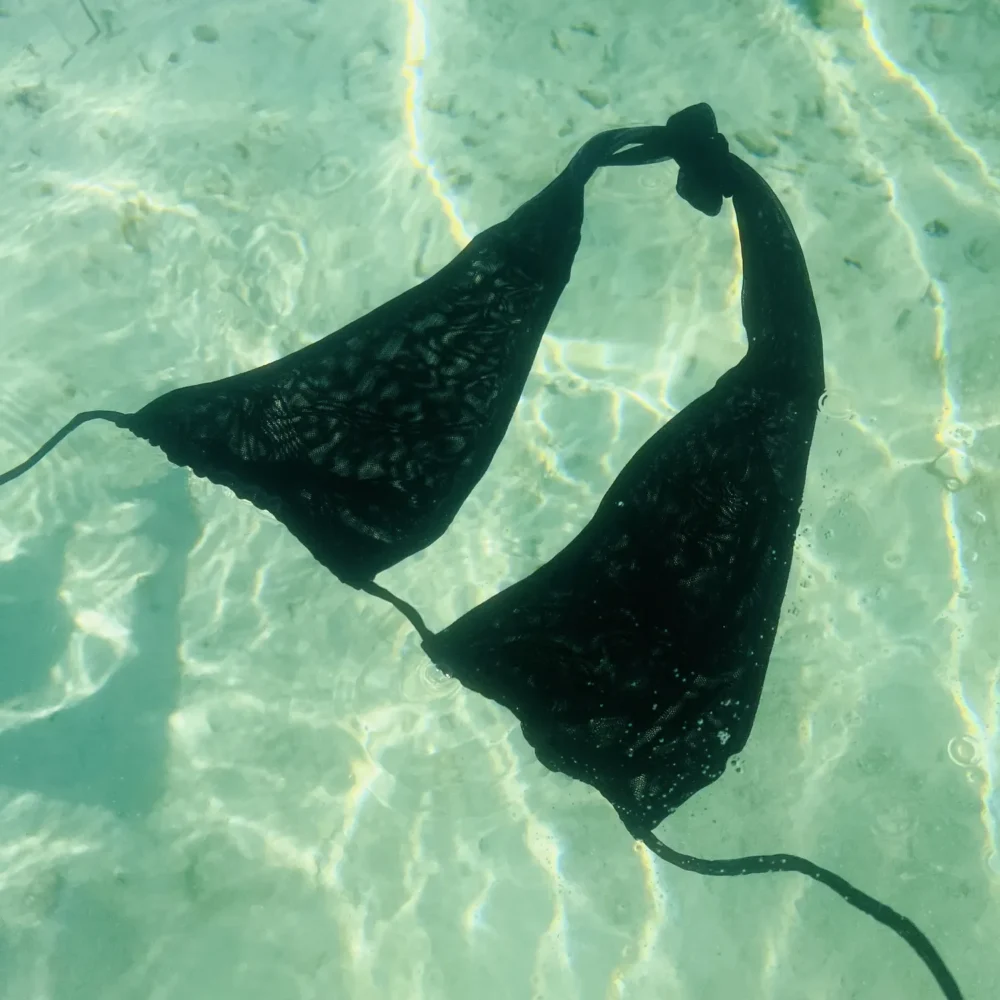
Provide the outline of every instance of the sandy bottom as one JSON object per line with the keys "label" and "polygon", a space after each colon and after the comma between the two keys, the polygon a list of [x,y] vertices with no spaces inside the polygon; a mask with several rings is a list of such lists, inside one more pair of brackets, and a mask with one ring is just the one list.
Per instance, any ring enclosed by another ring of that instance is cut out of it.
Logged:
{"label": "sandy bottom", "polygon": [[[657,122],[693,101],[711,101],[724,131],[784,199],[804,244],[824,325],[830,391],[818,426],[798,555],[757,727],[740,764],[661,828],[672,846],[711,857],[789,850],[834,869],[919,922],[975,1000],[992,996],[1000,975],[999,631],[993,625],[1000,592],[1000,284],[1000,91],[989,63],[1000,49],[1000,15],[994,2],[880,3],[629,0],[434,2],[95,2],[1,0],[0,19],[0,469],[15,464],[79,409],[134,409],[166,388],[216,377],[273,359],[342,325],[446,263],[465,235],[496,221],[541,187],[589,135],[612,124]],[[937,998],[933,983],[906,948],[827,892],[794,875],[715,881],[673,871],[637,849],[597,792],[541,768],[508,714],[439,675],[400,616],[334,581],[273,521],[111,426],[91,424],[0,495],[0,993],[11,1000],[296,1000],[304,997],[511,1000]],[[585,522],[616,473],[645,438],[742,354],[733,220],[700,218],[673,195],[673,166],[603,172],[589,188],[585,241],[516,417],[493,466],[444,540],[381,578],[440,626],[553,555]]]}

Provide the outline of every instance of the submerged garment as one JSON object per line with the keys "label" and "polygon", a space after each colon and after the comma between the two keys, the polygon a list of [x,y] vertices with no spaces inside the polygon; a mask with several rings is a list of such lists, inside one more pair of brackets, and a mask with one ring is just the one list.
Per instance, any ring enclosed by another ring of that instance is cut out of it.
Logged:
{"label": "submerged garment", "polygon": [[[272,511],[336,576],[393,602],[417,627],[429,657],[464,685],[510,708],[544,765],[590,783],[610,801],[631,833],[671,864],[715,876],[796,870],[813,878],[900,935],[922,959],[948,1000],[962,1000],[958,986],[933,946],[913,923],[824,868],[788,854],[708,862],[672,851],[651,832],[659,822],[718,776],[750,736],[787,582],[823,373],[821,333],[801,248],[781,204],[755,171],[730,154],[707,104],[674,115],[664,128],[610,132],[591,140],[557,180],[500,226],[485,232],[439,274],[324,341],[251,373],[166,394],[132,416],[106,411],[81,414],[0,484],[25,472],[80,422],[107,418],[162,447],[169,457]],[[743,257],[743,316],[750,347],[744,360],[652,437],[622,471],[581,535],[539,570],[433,635],[413,608],[373,583],[372,576],[439,537],[488,465],[505,431],[545,324],[566,281],[579,238],[583,184],[599,165],[649,162],[670,156],[681,166],[677,190],[699,210],[716,215],[725,196],[734,198]]]}
{"label": "submerged garment", "polygon": [[787,585],[813,432],[824,383],[821,332],[802,251],[779,201],[756,172],[735,157],[678,114],[675,157],[682,167],[700,159],[714,168],[736,208],[744,263],[743,316],[750,347],[742,361],[653,435],[626,465],[581,533],[552,560],[423,642],[427,653],[446,672],[513,711],[542,764],[594,785],[615,807],[626,826],[636,834],[653,828],[695,792],[717,778],[750,735]]}
{"label": "submerged garment", "polygon": [[847,902],[896,932],[922,960],[948,1000],[962,1000],[958,984],[929,940],[912,922],[821,866],[788,854],[708,861],[675,852],[652,833],[656,826],[694,794],[717,779],[750,737],[789,576],[812,438],[824,382],[821,331],[804,258],[789,219],[776,196],[754,170],[731,154],[704,104],[671,118],[669,147],[686,180],[677,190],[710,215],[724,195],[733,197],[743,261],[743,319],[749,346],[745,358],[650,438],[615,479],[591,521],[568,546],[535,572],[478,606],[436,635],[407,607],[428,655],[444,672],[513,712],[542,765],[591,784],[613,805],[627,829],[658,856],[682,868],[714,876],[797,871],[831,888]]}
{"label": "submerged garment", "polygon": [[187,467],[276,516],[318,561],[347,584],[381,593],[367,584],[378,574],[440,538],[487,468],[508,427],[548,321],[567,282],[580,241],[585,184],[599,167],[650,163],[665,159],[666,126],[610,130],[588,140],[558,177],[504,221],[482,232],[441,271],[337,332],[271,364],[218,381],[176,389],[156,399],[133,415],[100,410],[79,414],[25,463],[0,477],[0,485],[24,473],[76,427],[90,419],[107,419],[161,448],[173,463]]}

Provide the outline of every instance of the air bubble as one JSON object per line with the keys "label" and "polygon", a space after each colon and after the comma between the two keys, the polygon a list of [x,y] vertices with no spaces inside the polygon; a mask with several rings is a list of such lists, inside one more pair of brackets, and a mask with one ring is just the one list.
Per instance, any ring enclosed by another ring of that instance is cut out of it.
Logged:
{"label": "air bubble", "polygon": [[981,754],[978,742],[971,735],[964,735],[950,740],[947,747],[947,751],[952,762],[962,767],[975,767],[981,762]]}
{"label": "air bubble", "polygon": [[819,398],[819,411],[832,419],[848,420],[854,415],[846,394],[833,391],[827,391]]}
{"label": "air bubble", "polygon": [[344,187],[353,177],[356,170],[353,165],[347,158],[330,154],[324,154],[310,169],[306,175],[306,188],[310,194],[316,197],[324,197]]}

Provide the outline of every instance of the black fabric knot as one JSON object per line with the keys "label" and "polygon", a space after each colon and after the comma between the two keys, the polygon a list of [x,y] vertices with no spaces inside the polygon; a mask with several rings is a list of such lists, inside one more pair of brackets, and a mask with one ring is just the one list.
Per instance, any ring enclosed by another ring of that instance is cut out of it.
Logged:
{"label": "black fabric knot", "polygon": [[726,138],[718,132],[714,113],[708,104],[703,103],[686,108],[672,116],[666,124],[670,154],[678,165],[679,171],[676,188],[678,194],[696,209],[711,217],[720,213],[724,197],[732,197],[736,187],[736,180]]}

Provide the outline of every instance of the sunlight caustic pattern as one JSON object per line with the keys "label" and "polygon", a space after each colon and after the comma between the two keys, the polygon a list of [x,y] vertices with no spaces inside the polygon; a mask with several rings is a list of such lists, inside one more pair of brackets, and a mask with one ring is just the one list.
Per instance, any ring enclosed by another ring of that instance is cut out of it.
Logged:
{"label": "sunlight caustic pattern", "polygon": [[404,116],[410,148],[410,158],[415,167],[425,174],[433,194],[440,204],[449,223],[450,233],[458,246],[464,248],[472,238],[453,201],[445,191],[434,164],[424,151],[419,122],[423,65],[427,55],[427,19],[419,0],[404,0],[407,14],[407,26],[404,64],[401,71],[406,84],[404,103]]}
{"label": "sunlight caustic pattern", "polygon": [[995,191],[1000,191],[1000,187],[993,181],[985,161],[980,153],[965,140],[958,135],[948,118],[941,112],[934,97],[915,75],[904,69],[891,58],[878,37],[877,28],[871,16],[864,5],[864,0],[853,0],[861,16],[862,21],[861,28],[866,43],[873,54],[889,78],[902,82],[920,99],[935,122],[947,135],[950,141],[956,145],[973,160],[979,173],[980,182]]}
{"label": "sunlight caustic pattern", "polygon": [[[952,596],[943,615],[948,618],[951,632],[948,674],[950,691],[968,732],[979,748],[989,747],[1000,735],[994,725],[984,720],[968,697],[961,673],[961,661],[971,622],[965,599],[969,590],[968,574],[963,562],[963,543],[957,517],[957,499],[954,491],[946,490],[942,498],[942,516],[951,564]],[[952,388],[949,370],[949,325],[945,298],[939,284],[931,277],[929,287],[935,318],[934,356],[939,371],[942,401],[937,423],[936,440],[942,451],[939,461],[947,457],[953,481],[962,486],[968,479],[971,469],[963,446],[966,429],[959,420],[959,404]],[[930,92],[915,76],[898,65],[890,56],[878,38],[877,26],[861,0],[854,0],[862,16],[862,30],[866,43],[889,78],[903,83],[919,98],[934,121],[976,166],[980,183],[995,191],[1000,189],[992,179],[981,153],[958,135]],[[979,761],[982,777],[980,792],[982,821],[985,835],[984,856],[993,871],[998,870],[1000,832],[990,806],[997,787],[995,762],[989,753],[980,753]],[[997,691],[995,685],[991,707],[996,708]],[[906,228],[913,240],[912,229]]]}

